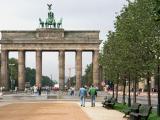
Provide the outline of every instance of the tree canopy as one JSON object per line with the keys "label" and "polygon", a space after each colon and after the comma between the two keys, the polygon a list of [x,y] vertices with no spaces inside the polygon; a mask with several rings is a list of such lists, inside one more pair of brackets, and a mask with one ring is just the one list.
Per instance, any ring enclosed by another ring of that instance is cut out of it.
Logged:
{"label": "tree canopy", "polygon": [[154,70],[156,66],[157,60],[157,59],[160,55],[160,42],[159,38],[160,34],[160,23],[156,21],[155,22],[155,17],[154,10],[156,5],[156,1],[150,0],[136,0],[132,1],[128,0],[128,5],[123,7],[120,14],[116,17],[115,26],[115,31],[109,31],[107,36],[107,40],[104,43],[103,49],[102,50],[100,63],[104,67],[106,74],[105,74],[108,79],[112,79],[114,82],[117,78],[117,75],[123,76],[125,74],[129,72],[133,75],[131,76],[136,76],[137,78],[141,77],[145,77],[147,73],[151,74],[154,73]]}
{"label": "tree canopy", "polygon": [[[10,79],[15,80],[15,85],[18,86],[18,63],[17,59],[13,58],[10,58],[9,61],[9,73]],[[35,85],[36,71],[34,68],[26,67],[25,70],[25,82],[29,82],[31,86]],[[43,86],[47,86],[45,85],[51,86],[55,84],[56,83],[58,82],[56,80],[52,80],[47,76],[42,76],[42,81],[41,79],[42,85]]]}

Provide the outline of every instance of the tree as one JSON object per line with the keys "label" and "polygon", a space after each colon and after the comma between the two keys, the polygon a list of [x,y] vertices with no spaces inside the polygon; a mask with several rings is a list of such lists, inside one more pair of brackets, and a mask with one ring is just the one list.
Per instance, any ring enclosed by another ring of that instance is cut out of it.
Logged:
{"label": "tree", "polygon": [[[11,68],[12,70],[12,79],[15,80],[15,85],[18,86],[18,63],[17,59],[13,58],[10,58],[9,60],[9,64],[15,64],[12,66],[9,65],[9,76],[11,76]],[[28,67],[24,69],[26,70],[25,72],[26,76],[25,74],[25,82],[29,82],[32,87],[33,85],[34,87],[35,83],[36,70],[33,68]],[[48,85],[51,86],[55,84],[56,83],[58,82],[55,80],[54,81],[52,80],[47,76],[42,76],[42,80],[41,83],[42,81],[42,86]]]}
{"label": "tree", "polygon": [[[9,73],[10,79],[9,77],[10,81],[10,84],[11,84],[11,78],[14,82],[14,86],[12,87],[17,86],[18,86],[18,63],[17,59],[13,58],[10,58],[9,61],[9,67],[8,65],[9,69]],[[13,84],[13,83],[12,82],[12,84]],[[11,85],[10,85],[10,86],[11,86]]]}
{"label": "tree", "polygon": [[93,74],[93,71],[92,73],[93,67],[92,69],[92,64],[88,65],[86,66],[88,67],[86,67],[84,76],[82,78],[82,84],[85,85],[89,86],[92,85],[93,81],[93,76],[92,78]]}
{"label": "tree", "polygon": [[53,86],[55,83],[47,76],[42,76],[42,82],[41,80],[42,86]]}
{"label": "tree", "polygon": [[[70,79],[70,84],[71,86],[75,86],[76,84],[76,76],[72,76]],[[83,76],[82,75],[82,77],[83,77]]]}
{"label": "tree", "polygon": [[133,82],[134,80],[134,102],[136,102],[136,93],[137,83],[139,82],[140,78],[146,78],[148,82],[148,102],[149,106],[151,104],[150,99],[150,87],[149,83],[150,79],[154,72],[155,66],[156,61],[155,56],[159,56],[160,46],[159,34],[160,32],[160,24],[155,23],[154,20],[154,16],[153,12],[154,6],[156,3],[156,1],[150,0],[138,0],[132,1],[128,0],[128,5],[123,7],[123,8],[120,14],[116,18],[115,27],[115,31],[113,32],[109,31],[107,36],[108,38],[106,42],[104,44],[101,57],[101,63],[105,68],[106,78],[111,79],[115,83],[119,81],[118,77],[119,78],[122,78],[120,81],[121,85],[123,82],[124,86],[124,90],[125,88],[125,80],[127,79],[123,79],[124,73],[127,77],[128,75],[128,79],[132,79]]}
{"label": "tree", "polygon": [[26,82],[30,82],[30,85],[33,86],[35,85],[35,82],[36,70],[32,68],[28,67],[26,69]]}

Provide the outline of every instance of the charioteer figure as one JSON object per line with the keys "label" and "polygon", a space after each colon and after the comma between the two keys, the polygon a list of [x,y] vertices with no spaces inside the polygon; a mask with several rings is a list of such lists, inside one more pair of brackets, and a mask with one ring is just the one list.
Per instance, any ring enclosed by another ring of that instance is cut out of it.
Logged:
{"label": "charioteer figure", "polygon": [[49,12],[48,11],[48,16],[45,22],[40,18],[39,19],[40,24],[41,28],[45,28],[43,27],[48,28],[58,28],[58,29],[62,27],[62,18],[56,23],[55,19],[54,14],[52,11],[52,4],[47,4]]}

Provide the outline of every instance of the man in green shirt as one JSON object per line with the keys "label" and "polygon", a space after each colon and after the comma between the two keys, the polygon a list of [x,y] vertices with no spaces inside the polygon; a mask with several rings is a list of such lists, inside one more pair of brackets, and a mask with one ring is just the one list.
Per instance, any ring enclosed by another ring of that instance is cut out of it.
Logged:
{"label": "man in green shirt", "polygon": [[91,87],[89,89],[89,94],[91,97],[91,107],[95,107],[95,99],[97,95],[97,91],[95,87],[93,86],[95,85],[91,85]]}

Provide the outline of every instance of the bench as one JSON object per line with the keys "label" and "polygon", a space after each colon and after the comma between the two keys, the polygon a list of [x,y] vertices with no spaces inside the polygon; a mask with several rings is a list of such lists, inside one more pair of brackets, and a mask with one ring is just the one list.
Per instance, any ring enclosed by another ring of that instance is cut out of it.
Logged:
{"label": "bench", "polygon": [[139,112],[139,108],[141,104],[137,103],[133,103],[131,106],[131,107],[124,109],[123,111],[125,115],[122,117],[126,117],[127,114],[128,116],[131,112],[138,113]]}
{"label": "bench", "polygon": [[112,110],[116,102],[116,99],[115,98],[111,98],[111,100],[109,100],[104,103],[104,107],[107,108],[112,108]]}
{"label": "bench", "polygon": [[151,112],[152,107],[147,105],[141,105],[139,109],[139,112],[138,113],[132,112],[130,114],[130,120],[147,120],[149,116],[149,115]]}
{"label": "bench", "polygon": [[102,101],[102,106],[105,107],[105,103],[108,102],[110,102],[112,98],[113,97],[109,97],[108,99],[107,95],[104,99],[104,101]]}

